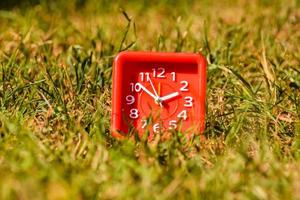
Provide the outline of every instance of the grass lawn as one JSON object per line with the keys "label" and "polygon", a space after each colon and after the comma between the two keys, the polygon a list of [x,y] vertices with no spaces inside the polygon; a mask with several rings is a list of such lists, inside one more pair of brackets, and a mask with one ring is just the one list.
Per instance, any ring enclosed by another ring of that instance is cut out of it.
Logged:
{"label": "grass lawn", "polygon": [[[169,0],[139,1],[74,0],[70,1],[36,1],[30,5],[26,3],[6,6],[1,2],[0,19],[0,199],[231,199],[300,199],[300,0],[294,0],[222,0],[181,1]],[[174,134],[171,140],[161,141],[159,137],[152,144],[143,139],[119,141],[110,136],[111,89],[112,62],[117,53],[126,50],[185,52],[201,52],[208,60],[207,105],[205,140],[195,139],[187,142],[181,134]]]}

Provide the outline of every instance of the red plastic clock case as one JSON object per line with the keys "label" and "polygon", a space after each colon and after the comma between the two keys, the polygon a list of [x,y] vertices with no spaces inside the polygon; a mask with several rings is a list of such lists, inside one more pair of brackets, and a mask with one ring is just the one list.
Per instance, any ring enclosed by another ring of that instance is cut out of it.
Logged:
{"label": "red plastic clock case", "polygon": [[157,64],[161,65],[165,63],[172,63],[176,69],[176,65],[180,65],[181,67],[185,64],[195,64],[198,68],[197,72],[199,76],[198,77],[199,91],[198,95],[200,106],[199,113],[197,113],[199,122],[199,133],[203,132],[205,128],[205,109],[206,87],[206,62],[205,58],[201,54],[189,53],[180,53],[142,52],[138,52],[126,51],[118,54],[115,58],[113,66],[112,89],[112,103],[111,126],[111,132],[113,136],[119,138],[123,138],[127,134],[128,130],[128,125],[122,116],[124,111],[122,101],[124,98],[124,87],[128,87],[123,82],[128,73],[132,73],[132,69],[129,68],[130,63],[142,63],[147,65],[153,65]]}

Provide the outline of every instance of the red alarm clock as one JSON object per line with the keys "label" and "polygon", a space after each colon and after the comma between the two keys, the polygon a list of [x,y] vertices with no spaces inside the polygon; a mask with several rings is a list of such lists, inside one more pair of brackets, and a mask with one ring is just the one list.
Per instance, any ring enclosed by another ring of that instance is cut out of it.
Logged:
{"label": "red alarm clock", "polygon": [[122,52],[117,55],[114,61],[113,70],[112,101],[112,111],[111,126],[113,136],[121,137],[133,131],[137,131],[141,135],[147,131],[152,135],[176,130],[188,134],[198,134],[204,131],[205,125],[205,108],[206,86],[206,62],[204,57],[200,54],[186,53],[166,53],[144,52]]}

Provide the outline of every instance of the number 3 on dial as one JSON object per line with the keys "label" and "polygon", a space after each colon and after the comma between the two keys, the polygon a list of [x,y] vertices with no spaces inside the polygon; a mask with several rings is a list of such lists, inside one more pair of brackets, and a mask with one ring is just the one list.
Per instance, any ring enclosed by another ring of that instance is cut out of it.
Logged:
{"label": "number 3 on dial", "polygon": [[187,107],[192,107],[193,105],[193,98],[190,96],[186,96],[185,98],[184,96],[185,102],[184,106]]}

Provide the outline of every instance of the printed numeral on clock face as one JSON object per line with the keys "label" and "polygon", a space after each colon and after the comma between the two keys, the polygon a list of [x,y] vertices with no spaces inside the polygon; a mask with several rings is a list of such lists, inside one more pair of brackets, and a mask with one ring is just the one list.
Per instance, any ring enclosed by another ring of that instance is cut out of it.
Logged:
{"label": "printed numeral on clock face", "polygon": [[[151,78],[163,79],[167,78],[167,74],[165,68],[160,67],[158,68],[154,68],[153,67],[152,72],[140,72],[139,75],[140,81],[144,82],[148,82]],[[176,80],[176,72],[171,72],[170,75],[171,75],[170,77],[173,82],[177,81]]]}
{"label": "printed numeral on clock face", "polygon": [[[168,128],[169,130],[173,130],[177,128],[177,121],[175,120],[170,120],[168,124],[169,125]],[[153,124],[152,128],[153,132],[158,133],[160,130],[161,132],[161,125],[158,123],[154,123],[156,124]],[[144,129],[147,127],[147,120],[141,120],[141,128]]]}

